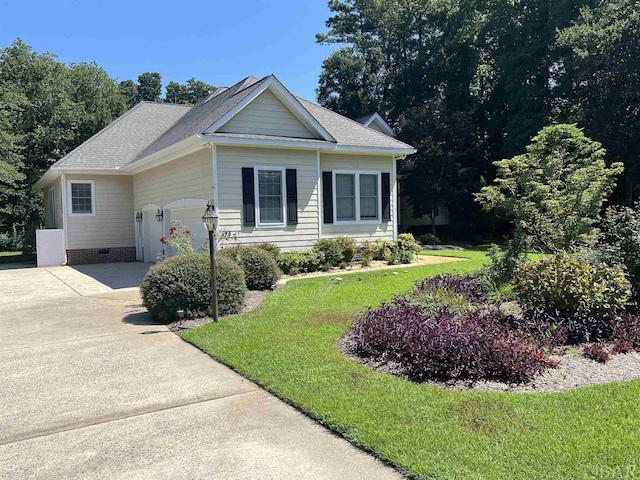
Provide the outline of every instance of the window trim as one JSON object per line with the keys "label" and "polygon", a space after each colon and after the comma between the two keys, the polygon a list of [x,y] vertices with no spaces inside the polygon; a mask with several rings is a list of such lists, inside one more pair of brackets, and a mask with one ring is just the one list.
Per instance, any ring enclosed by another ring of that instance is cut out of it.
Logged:
{"label": "window trim", "polygon": [[[254,175],[255,217],[255,228],[260,229],[265,229],[282,228],[287,226],[286,207],[287,203],[286,188],[286,168],[279,166],[261,166],[253,165]],[[282,222],[278,223],[261,223],[260,218],[260,205],[259,182],[259,171],[279,171],[281,174],[281,193],[282,203],[281,208]]]}
{"label": "window trim", "polygon": [[[67,180],[68,186],[68,206],[69,210],[68,215],[70,217],[85,217],[96,216],[95,188],[95,180]],[[92,213],[73,213],[72,186],[74,184],[91,184],[91,191]]]}
{"label": "window trim", "polygon": [[[364,170],[333,170],[332,175],[333,189],[332,193],[333,197],[333,218],[334,224],[345,225],[381,224],[382,224],[382,171]],[[339,220],[337,216],[337,187],[336,175],[342,175],[340,174],[355,175],[355,209],[356,220]],[[360,175],[377,175],[377,219],[368,219],[362,220],[360,212],[361,207],[360,188]]]}

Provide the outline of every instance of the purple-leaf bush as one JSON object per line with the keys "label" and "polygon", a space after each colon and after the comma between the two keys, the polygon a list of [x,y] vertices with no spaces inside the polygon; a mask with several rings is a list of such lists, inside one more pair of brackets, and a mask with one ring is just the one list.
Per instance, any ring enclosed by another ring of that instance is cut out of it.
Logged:
{"label": "purple-leaf bush", "polygon": [[496,307],[473,309],[457,316],[445,310],[432,315],[425,315],[425,311],[405,298],[398,298],[362,315],[352,327],[352,338],[357,353],[366,356],[384,357],[401,363],[409,376],[418,380],[431,379],[495,379],[513,382],[525,382],[549,368],[556,366],[556,362],[547,357],[543,348],[524,332],[510,327],[506,315]]}
{"label": "purple-leaf bush", "polygon": [[611,359],[610,355],[601,343],[595,343],[584,347],[582,353],[584,357],[589,358],[596,361],[600,363],[605,363]]}

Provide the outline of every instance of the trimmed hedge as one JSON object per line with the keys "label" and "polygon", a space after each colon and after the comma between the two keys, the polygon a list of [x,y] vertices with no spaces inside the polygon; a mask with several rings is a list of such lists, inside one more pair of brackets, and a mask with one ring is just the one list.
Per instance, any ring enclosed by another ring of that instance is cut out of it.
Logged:
{"label": "trimmed hedge", "polygon": [[[186,254],[169,258],[152,266],[147,273],[140,287],[143,304],[154,318],[169,322],[177,318],[179,309],[183,311],[185,318],[190,318],[206,316],[211,305],[210,272],[210,260],[208,254]],[[218,255],[216,265],[217,269],[216,274],[218,294],[218,306],[220,315],[237,314],[243,306],[246,293],[244,274],[239,265],[227,258]]]}
{"label": "trimmed hedge", "polygon": [[220,256],[225,256],[233,260],[243,269],[246,285],[249,290],[266,290],[271,288],[279,279],[282,273],[277,265],[276,261],[270,253],[261,248],[249,246],[233,246],[225,248],[220,251]]}
{"label": "trimmed hedge", "polygon": [[298,251],[282,252],[278,259],[278,265],[285,274],[290,275],[296,275],[302,273],[309,273],[316,272],[324,262],[324,254],[312,250],[302,250]]}

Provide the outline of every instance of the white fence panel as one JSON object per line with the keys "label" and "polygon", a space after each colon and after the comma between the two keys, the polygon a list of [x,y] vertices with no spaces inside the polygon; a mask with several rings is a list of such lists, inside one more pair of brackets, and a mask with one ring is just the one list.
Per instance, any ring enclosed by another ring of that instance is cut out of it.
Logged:
{"label": "white fence panel", "polygon": [[60,229],[48,229],[44,230],[36,230],[37,267],[59,266],[66,264],[66,253],[64,245],[64,230]]}

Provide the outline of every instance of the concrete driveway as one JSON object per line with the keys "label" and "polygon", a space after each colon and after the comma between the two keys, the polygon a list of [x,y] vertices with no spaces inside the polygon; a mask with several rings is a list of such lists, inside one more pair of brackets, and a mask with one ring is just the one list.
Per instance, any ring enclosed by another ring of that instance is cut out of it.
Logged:
{"label": "concrete driveway", "polygon": [[143,264],[118,264],[77,268],[0,268],[0,475],[2,479],[56,478],[251,479],[392,479],[401,477],[393,470],[334,435],[300,413],[175,336],[163,326],[153,324],[140,304],[138,292],[130,283],[139,281],[148,267]]}

